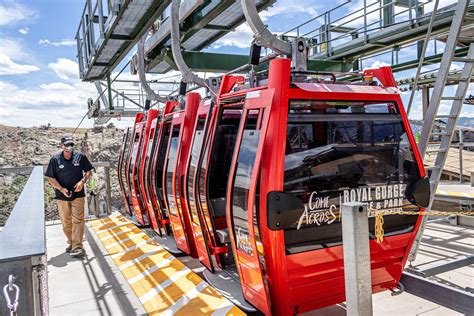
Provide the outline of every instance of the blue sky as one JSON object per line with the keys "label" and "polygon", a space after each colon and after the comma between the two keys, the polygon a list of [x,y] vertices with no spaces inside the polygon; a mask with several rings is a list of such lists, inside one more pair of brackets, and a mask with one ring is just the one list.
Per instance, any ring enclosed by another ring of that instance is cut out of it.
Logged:
{"label": "blue sky", "polygon": [[[78,78],[78,69],[76,59],[76,48],[74,39],[85,0],[0,0],[0,124],[19,126],[38,126],[49,122],[56,126],[76,126],[86,111],[86,102],[89,97],[98,96],[93,84],[81,82]],[[323,1],[313,0],[277,0],[273,7],[261,14],[271,31],[281,33],[300,23],[329,9],[344,0]],[[247,54],[251,39],[251,32],[247,25],[243,25],[208,49],[210,51]],[[335,16],[356,10],[361,7],[362,0],[353,0],[351,4],[338,11]],[[390,63],[388,56],[381,56],[367,62],[370,63]],[[441,6],[454,2],[453,0],[441,0]],[[85,120],[83,126],[92,126],[92,120]],[[125,76],[131,78],[127,68]],[[309,27],[317,27],[316,23]]]}

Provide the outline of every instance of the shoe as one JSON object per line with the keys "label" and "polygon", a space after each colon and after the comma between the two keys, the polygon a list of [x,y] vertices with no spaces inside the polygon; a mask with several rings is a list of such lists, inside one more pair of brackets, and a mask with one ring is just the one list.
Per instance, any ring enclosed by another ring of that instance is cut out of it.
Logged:
{"label": "shoe", "polygon": [[65,252],[67,253],[71,253],[72,249],[72,245],[68,245],[70,246],[66,247]]}
{"label": "shoe", "polygon": [[85,255],[85,251],[82,247],[78,247],[74,249],[70,252],[70,255],[73,257],[83,257]]}

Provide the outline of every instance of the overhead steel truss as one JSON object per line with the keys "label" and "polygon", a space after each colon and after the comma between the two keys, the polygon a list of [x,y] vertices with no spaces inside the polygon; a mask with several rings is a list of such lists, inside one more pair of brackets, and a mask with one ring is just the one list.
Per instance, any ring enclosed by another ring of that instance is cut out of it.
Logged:
{"label": "overhead steel truss", "polygon": [[79,66],[80,78],[85,81],[103,80],[118,65],[134,46],[138,40],[158,18],[169,4],[169,0],[158,1],[156,0],[143,0],[139,1],[125,0],[112,0],[106,1],[104,6],[104,0],[86,0],[85,5],[76,35],[77,47],[77,55]]}
{"label": "overhead steel truss", "polygon": [[[241,6],[240,1],[230,0],[216,0],[212,1],[196,0],[184,0],[180,7],[181,39],[181,45],[184,50],[188,52],[198,52],[207,47],[223,36],[234,30],[238,26],[245,22],[245,18]],[[173,69],[176,69],[170,53],[170,39],[171,23],[167,17],[152,35],[148,39],[145,44],[145,54],[147,59],[146,66],[146,71],[152,73],[165,73]],[[258,11],[264,10],[274,3],[276,0],[257,0],[255,3]],[[191,67],[194,65],[187,63]]]}

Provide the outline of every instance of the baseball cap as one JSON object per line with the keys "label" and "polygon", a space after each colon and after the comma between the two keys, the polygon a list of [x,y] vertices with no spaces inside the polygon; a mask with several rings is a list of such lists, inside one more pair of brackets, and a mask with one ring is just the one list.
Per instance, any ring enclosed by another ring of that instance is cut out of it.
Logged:
{"label": "baseball cap", "polygon": [[72,136],[66,135],[61,138],[61,144],[65,145],[70,144],[74,145],[74,141]]}

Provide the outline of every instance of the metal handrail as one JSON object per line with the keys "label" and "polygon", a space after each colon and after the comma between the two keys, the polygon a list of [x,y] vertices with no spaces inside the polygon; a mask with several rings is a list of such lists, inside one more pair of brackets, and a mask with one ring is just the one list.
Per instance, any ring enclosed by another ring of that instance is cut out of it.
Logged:
{"label": "metal handrail", "polygon": [[[107,20],[104,11],[102,0],[97,0],[93,5],[91,0],[86,0],[75,38],[77,42],[77,57],[79,61],[80,74],[82,75],[86,66],[94,55],[96,42],[94,26],[96,23],[99,28],[99,37],[104,38],[110,22],[112,14],[112,9],[109,2],[107,13]],[[96,16],[98,21],[94,21]]]}
{"label": "metal handrail", "polygon": [[[331,13],[342,7],[346,7],[352,1],[348,0],[323,13],[306,21],[279,35],[281,37],[288,36],[289,33],[296,30],[297,36],[308,37],[311,39],[323,37],[320,42],[309,44],[314,48],[320,47],[325,51],[330,52],[331,43],[348,37],[352,38],[354,34],[361,36],[366,36],[370,33],[394,25],[401,23],[417,23],[426,16],[417,16],[413,17],[412,11],[433,1],[433,0],[420,1],[416,0],[408,0],[408,8],[392,14],[392,18],[408,13],[408,19],[401,22],[396,22],[385,25],[381,25],[383,20],[382,15],[383,11],[387,8],[398,4],[395,0],[382,4],[380,0],[365,5],[363,12],[349,13],[335,19],[331,21]],[[354,27],[352,31],[343,34],[332,38],[331,32],[342,33],[338,29],[356,21],[364,18],[363,26]],[[320,27],[300,35],[301,28],[324,16],[324,22],[319,23],[326,28]],[[367,19],[367,15],[372,14],[380,11],[380,19],[368,23]],[[341,24],[335,25],[333,24],[343,21]],[[375,25],[379,25],[376,27],[371,27]]]}
{"label": "metal handrail", "polygon": [[[424,19],[430,19],[430,15],[428,16],[421,16],[389,24],[382,27],[378,27],[370,29],[366,29],[366,27],[371,26],[378,23],[383,20],[378,20],[369,24],[356,28],[354,28],[354,33],[364,28],[364,35],[369,32],[375,31],[384,28],[409,22],[413,23],[418,21],[418,23]],[[349,36],[346,34],[342,35],[332,39],[327,40],[327,42],[335,41]],[[359,19],[365,16],[364,15],[356,18],[350,21],[348,21],[333,28],[332,29],[342,26],[348,23]],[[393,15],[396,16],[405,13],[410,10],[404,10]],[[379,9],[366,13],[369,14],[377,11]],[[436,13],[435,17],[443,14],[441,13]],[[426,3],[432,2],[434,0],[430,0]],[[393,2],[383,5],[386,6]],[[316,35],[311,38],[317,37]]]}
{"label": "metal handrail", "polygon": [[282,36],[283,36],[295,30],[298,32],[299,28],[310,23],[310,22],[314,21],[319,18],[322,17],[329,12],[335,11],[336,10],[346,5],[347,4],[352,2],[352,0],[346,0],[346,2],[344,2],[329,10],[315,17],[314,17],[307,21],[303,23],[302,23],[295,27],[279,35]]}

